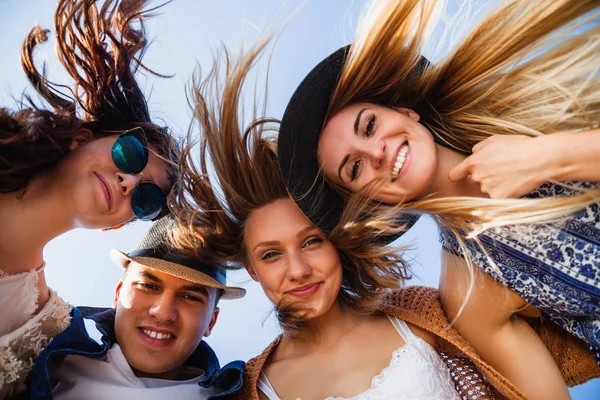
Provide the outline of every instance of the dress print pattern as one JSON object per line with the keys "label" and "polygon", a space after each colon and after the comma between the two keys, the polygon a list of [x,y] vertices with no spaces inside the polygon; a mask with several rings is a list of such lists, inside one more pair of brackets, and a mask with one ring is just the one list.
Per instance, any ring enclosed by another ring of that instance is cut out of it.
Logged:
{"label": "dress print pattern", "polygon": [[[493,264],[474,240],[465,240],[470,256],[474,263],[501,283],[514,291],[548,316],[564,329],[595,347],[600,348],[600,206],[595,203],[578,212],[567,220],[545,224],[518,225],[491,229],[477,237]],[[598,183],[582,182],[570,182],[568,187],[548,182],[525,198],[539,198],[577,194],[582,189],[598,188]],[[440,240],[444,249],[458,255],[462,256],[456,239],[449,230],[441,228]]]}

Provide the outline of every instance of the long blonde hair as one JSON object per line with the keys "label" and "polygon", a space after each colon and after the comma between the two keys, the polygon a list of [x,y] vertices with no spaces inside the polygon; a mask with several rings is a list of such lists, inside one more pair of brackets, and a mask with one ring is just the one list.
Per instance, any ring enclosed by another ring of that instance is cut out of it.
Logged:
{"label": "long blonde hair", "polygon": [[[478,24],[466,38],[439,63],[427,65],[419,75],[413,73],[419,61],[427,31],[434,22],[436,0],[372,1],[359,24],[358,31],[330,103],[329,117],[354,102],[375,102],[381,98],[391,99],[387,105],[411,108],[421,116],[420,122],[430,130],[437,143],[464,154],[470,154],[473,145],[493,135],[537,135],[598,128],[600,119],[600,79],[596,76],[600,65],[600,26],[585,27],[584,22],[596,21],[600,13],[597,0],[543,0],[536,2],[517,0],[506,1]],[[597,200],[600,192],[596,190],[576,196],[528,200],[513,199],[505,200],[462,197],[427,199],[402,205],[406,209],[433,215],[449,226],[476,233],[491,227],[509,224],[543,222],[569,214]]]}
{"label": "long blonde hair", "polygon": [[[213,68],[205,79],[195,76],[192,91],[195,120],[200,129],[199,162],[195,151],[197,143],[193,127],[189,130],[180,165],[182,184],[181,190],[170,198],[171,208],[180,225],[171,235],[171,243],[175,249],[187,254],[195,254],[230,262],[231,267],[238,268],[248,263],[243,237],[246,221],[254,210],[289,196],[279,171],[273,133],[277,120],[256,119],[246,129],[242,129],[242,90],[248,74],[271,38],[270,35],[233,60],[226,48],[222,58],[215,57]],[[338,248],[343,270],[342,286],[338,299],[343,306],[356,312],[371,313],[375,311],[386,289],[398,288],[409,275],[407,267],[402,258],[394,249],[380,247],[366,240],[352,242],[350,246],[333,233],[329,239]],[[300,311],[292,305],[279,304],[276,311],[281,325],[288,334],[292,334],[305,325]],[[255,115],[260,109],[255,98],[254,111]],[[218,77],[222,69],[224,78]]]}
{"label": "long blonde hair", "polygon": [[[464,154],[470,154],[474,145],[493,135],[539,135],[598,128],[600,119],[600,34],[598,0],[542,0],[534,2],[521,0],[506,0],[477,25],[470,34],[441,61],[423,68],[419,63],[427,35],[435,20],[437,2],[433,0],[374,0],[366,9],[330,103],[328,113],[329,117],[352,103],[361,102],[381,103],[378,99],[390,99],[383,105],[405,107],[415,110],[421,117],[420,121],[433,135],[437,143]],[[432,215],[438,224],[453,233],[463,254],[469,254],[463,236],[473,237],[487,229],[504,225],[556,221],[600,199],[600,189],[579,191],[577,195],[534,199],[494,199],[463,197],[427,198],[403,204],[388,205],[373,201],[367,196],[378,183],[374,181],[361,192],[352,194],[330,182],[348,202],[343,219],[354,221],[349,227],[356,236],[383,235],[399,231],[392,223],[400,211]],[[474,271],[470,257],[465,257],[472,278]],[[345,222],[341,222],[337,229],[344,229]],[[419,74],[413,73],[417,67],[422,69]],[[472,279],[467,298],[473,287]]]}

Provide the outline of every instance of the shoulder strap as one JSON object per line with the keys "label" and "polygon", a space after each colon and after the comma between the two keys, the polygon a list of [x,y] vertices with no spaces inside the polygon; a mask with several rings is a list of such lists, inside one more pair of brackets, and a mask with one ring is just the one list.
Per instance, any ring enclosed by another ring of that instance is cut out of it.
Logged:
{"label": "shoulder strap", "polygon": [[270,400],[281,400],[276,393],[274,389],[268,379],[266,375],[261,371],[260,375],[257,382],[257,386],[260,391]]}
{"label": "shoulder strap", "polygon": [[394,316],[387,314],[388,318],[396,329],[404,341],[406,343],[410,342],[415,335],[412,332],[406,323],[406,322]]}

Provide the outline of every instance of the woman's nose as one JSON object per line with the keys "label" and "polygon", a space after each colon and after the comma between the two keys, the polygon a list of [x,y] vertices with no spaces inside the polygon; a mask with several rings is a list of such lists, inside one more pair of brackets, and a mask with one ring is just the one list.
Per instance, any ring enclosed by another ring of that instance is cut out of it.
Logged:
{"label": "woman's nose", "polygon": [[380,140],[381,141],[374,141],[368,145],[365,150],[371,162],[373,168],[377,170],[382,167],[383,161],[385,157],[386,146],[384,141]]}
{"label": "woman's nose", "polygon": [[287,269],[287,273],[288,279],[300,281],[307,276],[311,275],[312,269],[311,267],[302,256],[297,256],[291,258]]}
{"label": "woman's nose", "polygon": [[130,174],[119,172],[118,171],[117,176],[119,183],[119,185],[124,195],[127,195],[136,188],[139,183],[143,180],[143,176],[141,173],[137,174]]}

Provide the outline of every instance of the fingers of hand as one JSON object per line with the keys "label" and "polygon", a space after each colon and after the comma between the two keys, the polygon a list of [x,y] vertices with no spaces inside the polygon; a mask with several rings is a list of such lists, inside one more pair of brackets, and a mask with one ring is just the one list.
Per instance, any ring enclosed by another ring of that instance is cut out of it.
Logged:
{"label": "fingers of hand", "polygon": [[470,157],[469,157],[452,169],[449,174],[449,179],[454,182],[459,181],[467,177],[471,172],[471,166],[472,168]]}

